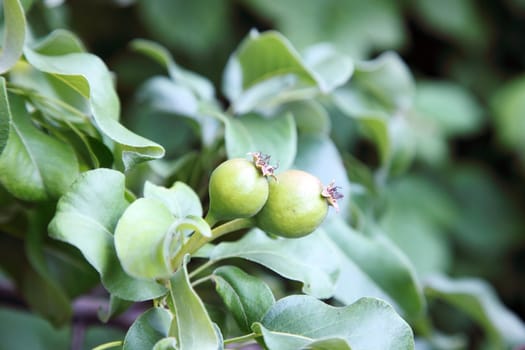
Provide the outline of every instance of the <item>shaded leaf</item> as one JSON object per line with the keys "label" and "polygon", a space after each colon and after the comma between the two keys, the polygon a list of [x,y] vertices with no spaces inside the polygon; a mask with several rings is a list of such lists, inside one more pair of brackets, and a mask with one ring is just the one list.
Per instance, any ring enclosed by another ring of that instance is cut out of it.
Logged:
{"label": "shaded leaf", "polygon": [[447,135],[451,136],[471,133],[477,131],[481,128],[483,121],[482,109],[469,91],[460,85],[445,81],[424,81],[417,84],[415,103],[415,107],[420,114],[435,125]]}
{"label": "shaded leaf", "polygon": [[5,23],[4,36],[2,46],[2,50],[0,54],[0,74],[4,74],[6,72],[13,66],[14,66],[22,54],[23,50],[26,32],[26,21],[23,8],[22,7],[19,0],[4,0],[3,5],[4,25]]}
{"label": "shaded leaf", "polygon": [[232,313],[242,330],[249,333],[252,324],[261,321],[268,310],[275,302],[274,297],[268,285],[261,280],[246,273],[242,270],[234,266],[221,266],[213,272],[216,290],[228,308]]}
{"label": "shaded leaf", "polygon": [[27,200],[43,200],[51,198],[56,198],[63,194],[76,177],[78,173],[78,161],[72,148],[67,144],[61,142],[38,129],[31,122],[31,118],[25,107],[23,99],[15,95],[9,95],[10,117],[11,121],[7,143],[0,157],[0,181],[6,188],[10,192],[17,197]]}
{"label": "shaded leaf", "polygon": [[505,307],[498,298],[492,287],[482,280],[473,278],[452,279],[442,275],[435,275],[425,279],[425,292],[429,297],[441,299],[461,310],[482,326],[490,337],[502,348],[504,344],[511,345],[517,345],[525,343],[525,324],[512,312]]}
{"label": "shaded leaf", "polygon": [[299,101],[293,102],[283,105],[278,114],[292,114],[295,120],[295,122],[299,134],[307,134],[311,133],[315,134],[328,135],[331,129],[331,123],[329,115],[322,105],[314,100],[307,100],[303,101]]}
{"label": "shaded leaf", "polygon": [[176,325],[178,342],[181,350],[201,349],[204,350],[218,350],[221,346],[219,337],[202,301],[193,289],[189,280],[187,273],[186,264],[181,267],[170,280],[171,297],[176,313]]}
{"label": "shaded leaf", "polygon": [[219,260],[237,257],[256,262],[265,266],[286,278],[302,282],[304,292],[319,298],[327,298],[332,296],[338,273],[338,260],[330,243],[322,230],[304,237],[296,239],[276,239],[270,238],[262,231],[254,229],[235,242],[224,242],[217,245],[210,253],[210,260]]}
{"label": "shaded leaf", "polygon": [[191,89],[196,96],[201,99],[210,101],[214,99],[215,91],[212,83],[208,80],[190,71],[185,70],[179,67],[175,62],[170,52],[166,48],[155,42],[143,39],[136,39],[131,42],[131,47],[135,50],[149,56],[165,67],[168,71],[172,79],[179,85]]}
{"label": "shaded leaf", "polygon": [[158,341],[168,336],[172,317],[171,313],[167,310],[162,308],[151,308],[138,317],[129,329],[124,340],[123,350],[135,350],[152,349]]}
{"label": "shaded leaf", "polygon": [[83,173],[71,187],[69,192],[59,200],[55,216],[48,227],[51,237],[64,241],[77,247],[88,261],[100,273],[102,282],[109,292],[122,299],[135,301],[151,299],[163,295],[166,291],[164,287],[154,282],[136,280],[125,273],[115,252],[113,232],[117,222],[129,204],[125,198],[124,174],[116,171],[105,169],[97,169]]}
{"label": "shaded leaf", "polygon": [[[424,311],[426,306],[421,286],[415,275],[414,268],[404,254],[384,236],[379,235],[372,237],[368,237],[356,232],[342,221],[334,218],[323,225],[328,235],[339,249],[343,259],[347,259],[356,265],[400,306],[409,318],[418,318]],[[345,295],[338,293],[335,297],[345,302],[352,302]]]}
{"label": "shaded leaf", "polygon": [[0,328],[0,339],[2,339],[1,349],[65,349],[69,348],[71,341],[71,331],[70,327],[64,327],[60,329],[56,329],[49,323],[33,314],[21,311],[2,308],[0,310],[0,321],[3,325]]}
{"label": "shaded leaf", "polygon": [[0,77],[0,157],[7,143],[8,137],[9,137],[11,120],[12,120],[7,91],[6,88],[6,81],[4,77]]}

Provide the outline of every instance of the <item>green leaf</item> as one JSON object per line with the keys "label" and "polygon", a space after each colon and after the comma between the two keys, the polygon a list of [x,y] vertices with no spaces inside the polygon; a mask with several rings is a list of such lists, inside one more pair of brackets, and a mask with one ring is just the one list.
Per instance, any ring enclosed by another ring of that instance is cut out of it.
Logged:
{"label": "green leaf", "polygon": [[319,84],[320,88],[323,93],[329,93],[338,87],[343,85],[349,80],[352,75],[354,70],[354,66],[353,62],[349,56],[339,53],[333,45],[324,43],[325,44],[318,44],[310,47],[303,53],[305,65],[309,67],[314,73]]}
{"label": "green leaf", "polygon": [[150,57],[165,67],[176,84],[189,89],[200,99],[207,101],[210,101],[214,99],[215,91],[212,83],[208,80],[190,71],[185,70],[179,67],[174,60],[170,52],[166,48],[155,42],[143,39],[136,39],[131,42],[131,46],[134,50]]}
{"label": "green leaf", "polygon": [[351,83],[381,104],[390,111],[394,112],[398,110],[404,111],[412,106],[415,90],[415,84],[409,68],[396,53],[391,52],[387,52],[372,60],[358,63]]}
{"label": "green leaf", "polygon": [[281,31],[288,38],[301,49],[320,42],[331,42],[341,51],[357,58],[364,58],[376,52],[388,49],[401,48],[406,36],[402,14],[403,6],[399,3],[386,0],[378,1],[367,1],[353,0],[339,1],[311,0],[307,2],[300,0],[281,1],[277,0],[245,0],[258,14]]}
{"label": "green leaf", "polygon": [[494,114],[494,121],[498,138],[503,145],[511,149],[518,151],[522,158],[525,159],[525,139],[523,136],[523,125],[525,125],[525,75],[521,75],[508,82],[498,89],[491,99],[491,108]]}
{"label": "green leaf", "polygon": [[468,90],[457,84],[446,81],[426,81],[417,83],[415,106],[420,115],[437,127],[447,135],[453,136],[471,133],[478,131],[482,127],[483,119],[483,110]]}
{"label": "green leaf", "polygon": [[2,48],[0,55],[0,74],[3,74],[13,67],[22,55],[26,32],[26,21],[23,8],[18,0],[3,0],[3,11],[5,27]]}
{"label": "green leaf", "polygon": [[213,272],[216,290],[228,308],[232,313],[235,319],[242,330],[249,333],[253,323],[261,321],[263,317],[271,306],[275,303],[274,297],[268,285],[261,280],[246,273],[242,270],[234,266],[221,266]]}
{"label": "green leaf", "polygon": [[152,281],[143,281],[132,278],[124,272],[115,251],[113,232],[117,222],[129,204],[125,198],[125,179],[123,174],[114,170],[102,169],[96,169],[82,174],[71,187],[69,192],[59,200],[55,216],[49,226],[50,236],[73,245],[79,249],[87,260],[100,273],[102,282],[109,292],[124,300],[138,301],[151,299],[166,294],[166,288]]}
{"label": "green leaf", "polygon": [[[137,163],[146,160],[161,158],[164,154],[164,150],[161,146],[134,133],[127,129],[118,122],[120,115],[120,103],[114,88],[111,75],[107,68],[100,58],[92,54],[75,52],[61,55],[48,55],[41,53],[52,49],[47,46],[40,45],[34,50],[26,47],[24,51],[25,56],[29,63],[39,70],[48,73],[62,81],[77,91],[89,100],[95,123],[101,132],[115,143],[114,151],[123,168],[127,170]],[[56,42],[50,41],[49,46]]]}
{"label": "green leaf", "polygon": [[156,343],[152,349],[153,350],[178,350],[177,342],[176,338],[172,337],[167,337],[169,338],[164,338],[160,340]]}
{"label": "green leaf", "polygon": [[[379,234],[373,237],[368,237],[356,232],[347,225],[342,220],[334,218],[323,225],[329,237],[338,248],[342,259],[355,265],[362,271],[400,306],[408,317],[416,319],[423,314],[426,306],[422,288],[417,280],[413,266],[403,253],[385,237]],[[354,302],[352,294],[344,293],[346,288],[340,289],[336,293],[335,297],[346,303]],[[340,284],[346,285],[351,288],[350,281],[340,281]]]}
{"label": "green leaf", "polygon": [[271,118],[267,118],[254,114],[250,114],[237,118],[224,118],[225,126],[225,138],[227,153],[229,158],[245,158],[249,152],[260,152],[273,156],[272,161],[277,162],[280,170],[287,170],[292,164],[296,155],[297,145],[297,133],[294,118],[290,115],[276,116]]}
{"label": "green leaf", "polygon": [[277,75],[290,74],[296,74],[300,79],[309,84],[316,85],[316,79],[304,64],[300,56],[287,39],[279,33],[274,31],[270,31],[263,33],[252,31],[246,39],[241,44],[233,58],[239,62],[242,73],[242,88],[245,89],[250,87],[261,81]]}
{"label": "green leaf", "polygon": [[[323,340],[329,338],[340,338],[346,340],[353,350],[383,350],[414,349],[414,342],[411,328],[393,309],[390,305],[378,299],[370,298],[363,298],[346,307],[333,307],[309,296],[293,295],[280,300],[268,311],[261,324],[272,333],[265,333],[265,342],[274,341],[273,336],[281,337],[285,334],[295,337],[306,337],[309,344],[313,340]],[[283,347],[277,342],[275,347],[269,349],[292,349]],[[332,339],[338,346],[342,346],[341,341]]]}
{"label": "green leaf", "polygon": [[295,350],[299,349],[318,350],[351,350],[350,346],[346,340],[341,338],[332,338],[317,340],[307,337],[293,334],[275,331],[275,332],[267,330],[264,326],[258,323],[253,326],[255,332],[262,335],[266,348],[270,350]]}
{"label": "green leaf", "polygon": [[452,279],[442,275],[435,275],[425,280],[425,293],[431,298],[438,298],[443,300],[461,310],[471,317],[475,321],[484,328],[491,340],[497,343],[502,349],[504,344],[509,345],[517,345],[525,343],[525,324],[512,312],[504,306],[498,298],[492,287],[482,280],[473,278]]}
{"label": "green leaf", "polygon": [[59,329],[55,328],[49,323],[33,314],[21,311],[2,308],[0,310],[0,323],[3,325],[0,328],[0,339],[2,339],[2,349],[67,349],[71,344],[71,331],[70,327],[64,327]]}
{"label": "green leaf", "polygon": [[172,215],[178,218],[182,218],[190,215],[197,216],[203,216],[203,211],[202,206],[199,198],[193,189],[184,183],[178,181],[173,184],[171,188],[167,189],[167,188],[155,185],[148,181],[144,185],[144,197],[147,198],[155,199],[161,202],[168,208]]}
{"label": "green leaf", "polygon": [[6,81],[4,77],[0,77],[0,157],[7,143],[10,131],[10,125],[12,121],[11,112],[9,104],[8,96],[6,88]]}
{"label": "green leaf", "polygon": [[171,297],[176,312],[177,338],[181,350],[189,350],[193,349],[208,350],[218,350],[222,345],[211,320],[202,301],[191,286],[187,273],[186,264],[181,267],[170,280]]}
{"label": "green leaf", "polygon": [[151,308],[138,317],[129,329],[124,340],[123,350],[135,350],[152,349],[158,341],[168,336],[172,317],[171,313],[167,310],[162,308]]}
{"label": "green leaf", "polygon": [[30,116],[25,107],[25,101],[18,96],[10,95],[9,99],[11,115],[11,122],[8,140],[3,152],[0,156],[0,181],[6,188],[10,192],[17,197],[26,200],[44,200],[58,197],[64,193],[78,174],[78,162],[73,150],[70,146],[57,140],[38,129],[32,124]]}
{"label": "green leaf", "polygon": [[299,134],[314,134],[329,135],[331,128],[331,123],[330,118],[327,112],[321,104],[314,100],[307,100],[303,101],[298,101],[289,103],[282,106],[278,113],[284,115],[289,113],[293,115],[297,129]]}
{"label": "green leaf", "polygon": [[[234,111],[241,113],[246,113],[261,103],[271,101],[273,97],[284,98],[284,92],[298,94],[299,99],[311,94],[309,91],[318,92],[318,83],[313,72],[305,66],[299,54],[292,46],[284,36],[277,32],[271,31],[260,33],[254,30],[249,35],[230,58],[226,67],[223,80],[223,90],[225,94],[232,103]],[[302,96],[305,92],[299,92],[306,88],[306,95]]]}
{"label": "green leaf", "polygon": [[163,203],[155,199],[147,198],[140,198],[132,203],[123,213],[115,229],[115,250],[125,272],[131,276],[141,279],[152,279],[169,278],[173,272],[171,265],[171,246],[172,240],[180,240],[180,233],[170,229],[175,218]]}
{"label": "green leaf", "polygon": [[413,4],[415,12],[430,32],[434,32],[436,36],[441,36],[449,40],[456,41],[458,45],[463,46],[465,50],[486,48],[487,43],[486,37],[490,36],[490,31],[485,21],[483,9],[478,2],[470,0],[465,0],[459,1],[449,0],[443,1],[438,4],[430,0],[421,0]]}
{"label": "green leaf", "polygon": [[[44,248],[44,240],[47,235],[45,228],[47,224],[47,217],[42,209],[31,214],[25,242],[25,249],[28,260],[36,276],[33,276],[32,281],[34,288],[27,289],[26,297],[29,297],[31,306],[49,320],[56,326],[62,326],[69,321],[72,314],[71,300],[68,296],[64,287],[58,281],[54,279],[47,262]],[[37,290],[39,292],[32,292]],[[39,284],[38,288],[35,287]]]}
{"label": "green leaf", "polygon": [[259,263],[286,278],[302,282],[304,292],[319,298],[327,298],[332,296],[338,274],[338,259],[330,242],[322,230],[302,238],[295,239],[269,238],[262,230],[254,229],[235,242],[223,242],[216,246],[210,253],[210,260],[219,260],[238,257]]}

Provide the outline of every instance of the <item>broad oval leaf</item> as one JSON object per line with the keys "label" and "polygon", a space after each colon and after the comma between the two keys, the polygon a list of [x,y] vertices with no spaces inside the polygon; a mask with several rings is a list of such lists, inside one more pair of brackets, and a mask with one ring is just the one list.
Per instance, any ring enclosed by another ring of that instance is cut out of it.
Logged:
{"label": "broad oval leaf", "polygon": [[320,229],[306,237],[295,239],[272,239],[259,229],[253,229],[238,241],[221,243],[212,249],[209,256],[211,260],[219,260],[237,257],[253,261],[265,266],[286,278],[302,282],[304,292],[319,298],[327,298],[332,296],[339,271],[338,259],[325,233]]}
{"label": "broad oval leaf", "polygon": [[95,169],[82,174],[71,187],[69,191],[58,201],[56,213],[48,227],[51,237],[68,243],[78,248],[91,265],[99,272],[103,284],[109,292],[122,299],[137,301],[147,300],[164,295],[167,290],[161,285],[152,281],[144,281],[135,279],[125,273],[115,252],[113,232],[119,219],[129,204],[125,198],[125,179],[122,173],[107,169]]}
{"label": "broad oval leaf", "polygon": [[114,88],[110,72],[100,58],[92,54],[75,52],[61,55],[47,55],[42,53],[50,48],[41,45],[35,50],[25,47],[24,54],[29,63],[39,70],[51,74],[76,90],[89,100],[95,123],[102,133],[117,144],[114,150],[117,154],[123,168],[127,170],[137,163],[146,160],[161,158],[164,154],[164,149],[159,145],[132,132],[118,122],[120,115],[120,103]]}
{"label": "broad oval leaf", "polygon": [[502,348],[506,345],[518,346],[525,343],[525,324],[511,311],[503,305],[492,288],[487,283],[482,280],[473,278],[451,279],[443,275],[435,275],[425,279],[425,292],[429,297],[441,299],[463,311],[477,322],[481,326],[485,329],[490,338]]}
{"label": "broad oval leaf", "polygon": [[172,275],[170,260],[170,244],[172,239],[176,239],[176,232],[170,233],[170,227],[174,220],[173,215],[163,203],[155,199],[147,198],[140,198],[132,203],[124,212],[115,229],[115,249],[123,268],[131,277],[148,279],[167,278]]}
{"label": "broad oval leaf", "polygon": [[180,350],[191,350],[195,349],[204,350],[218,350],[223,346],[221,341],[202,301],[192,287],[187,273],[186,262],[183,265],[170,280],[171,299],[176,311],[176,317],[173,322],[176,322],[177,337]]}
{"label": "broad oval leaf", "polygon": [[136,350],[153,349],[156,344],[162,339],[167,338],[173,317],[169,311],[163,308],[151,308],[138,317],[129,329],[124,340],[123,350]]}
{"label": "broad oval leaf", "polygon": [[225,126],[225,139],[228,158],[245,158],[249,152],[260,152],[272,156],[272,161],[277,162],[280,170],[285,170],[290,167],[295,158],[297,147],[297,133],[294,119],[291,115],[277,116],[271,118],[267,118],[254,114],[250,114],[237,118],[224,118]]}
{"label": "broad oval leaf", "polygon": [[78,161],[72,147],[52,137],[35,127],[31,121],[31,117],[25,107],[25,101],[20,97],[13,95],[9,95],[9,101],[3,98],[0,103],[10,103],[2,108],[11,115],[0,117],[10,119],[9,137],[3,151],[0,156],[0,181],[8,191],[19,198],[27,200],[44,200],[52,198],[57,198],[64,193],[78,175]]}
{"label": "broad oval leaf", "polygon": [[[333,307],[309,296],[294,295],[279,300],[268,312],[261,323],[266,329],[279,334],[284,333],[313,340],[320,340],[328,338],[341,338],[347,341],[352,350],[407,350],[414,349],[413,333],[409,325],[395,312],[393,308],[382,300],[371,298],[363,298],[346,307]],[[274,334],[266,334],[268,338]],[[280,346],[275,348],[281,350]]]}
{"label": "broad oval leaf", "polygon": [[[326,222],[323,226],[330,238],[338,248],[343,260],[347,260],[358,267],[364,273],[399,305],[407,316],[414,319],[422,315],[426,306],[421,285],[416,277],[414,268],[403,253],[385,237],[379,235],[372,237],[362,235],[352,229],[341,220],[334,218]],[[345,295],[340,289],[335,297],[346,303],[353,301],[351,295]]]}
{"label": "broad oval leaf", "polygon": [[203,216],[203,211],[202,206],[199,198],[193,189],[184,183],[178,181],[173,184],[171,188],[160,187],[148,181],[144,185],[144,197],[158,200],[164,204],[175,217],[180,218],[192,215],[195,216]]}
{"label": "broad oval leaf", "polygon": [[253,323],[261,321],[263,317],[271,306],[275,303],[275,299],[268,285],[261,280],[248,274],[239,268],[234,266],[221,266],[213,272],[216,290],[228,308],[232,313],[237,323],[242,330],[249,333]]}
{"label": "broad oval leaf", "polygon": [[223,91],[230,101],[235,113],[245,113],[260,105],[267,104],[278,104],[272,101],[272,94],[280,99],[305,99],[319,92],[319,86],[315,75],[304,63],[298,52],[294,49],[287,39],[278,32],[272,31],[261,33],[253,30],[230,58],[225,70],[223,80]]}
{"label": "broad oval leaf", "polygon": [[26,21],[23,8],[22,7],[19,0],[3,0],[3,11],[5,27],[2,48],[0,55],[0,74],[3,74],[9,70],[18,60],[22,56],[26,32]]}

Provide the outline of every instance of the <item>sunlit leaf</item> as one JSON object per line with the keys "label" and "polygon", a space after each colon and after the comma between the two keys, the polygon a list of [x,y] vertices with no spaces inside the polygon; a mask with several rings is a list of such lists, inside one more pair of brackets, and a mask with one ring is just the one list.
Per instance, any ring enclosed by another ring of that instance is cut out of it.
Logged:
{"label": "sunlit leaf", "polygon": [[102,282],[109,292],[122,299],[135,301],[146,300],[166,294],[166,290],[163,286],[153,281],[146,281],[134,279],[124,272],[115,251],[113,232],[119,219],[129,204],[125,198],[124,174],[116,171],[105,169],[98,169],[83,173],[71,187],[68,193],[61,198],[57,206],[56,214],[49,226],[50,235],[54,238],[64,241],[77,247],[88,261],[100,273]]}
{"label": "sunlit leaf", "polygon": [[100,58],[91,54],[76,52],[58,55],[49,55],[41,53],[49,49],[49,45],[57,44],[51,40],[46,46],[42,44],[34,49],[25,48],[24,55],[31,64],[39,70],[51,74],[82,94],[85,98],[89,99],[95,123],[102,133],[115,142],[119,146],[114,149],[123,168],[128,169],[137,163],[146,160],[161,158],[164,154],[164,150],[161,146],[134,133],[127,129],[118,122],[120,115],[120,103],[114,88],[111,75],[107,68]]}

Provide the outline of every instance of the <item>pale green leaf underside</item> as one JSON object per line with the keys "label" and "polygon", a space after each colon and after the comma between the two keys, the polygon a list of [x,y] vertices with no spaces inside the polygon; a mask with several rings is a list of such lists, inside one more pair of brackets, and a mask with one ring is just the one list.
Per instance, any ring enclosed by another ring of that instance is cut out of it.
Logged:
{"label": "pale green leaf underside", "polygon": [[210,259],[217,260],[238,257],[259,263],[287,278],[302,282],[304,292],[319,298],[327,298],[332,296],[338,273],[338,262],[330,242],[322,230],[302,238],[294,239],[274,239],[269,237],[262,231],[255,228],[238,241],[220,243],[210,252]]}
{"label": "pale green leaf underside", "polygon": [[[160,158],[164,155],[164,149],[159,145],[130,131],[118,122],[120,115],[120,102],[113,86],[111,75],[104,63],[97,56],[87,53],[80,53],[76,52],[55,56],[45,55],[26,47],[24,54],[29,63],[39,70],[53,75],[77,91],[90,101],[91,110],[95,123],[102,133],[118,144],[115,151],[121,153],[123,168],[128,169],[138,162],[144,160]],[[49,48],[39,46],[38,51],[44,51]]]}
{"label": "pale green leaf underside", "polygon": [[171,298],[176,311],[176,321],[178,334],[177,338],[181,350],[199,349],[200,350],[218,350],[220,346],[220,341],[216,333],[215,328],[206,310],[202,301],[193,289],[189,280],[187,273],[186,265],[184,264],[170,280]]}
{"label": "pale green leaf underside", "polygon": [[151,299],[166,294],[166,289],[155,282],[138,280],[131,277],[124,272],[115,251],[113,232],[117,222],[129,204],[125,198],[124,174],[116,171],[107,169],[97,169],[83,173],[71,187],[70,191],[61,198],[57,206],[56,214],[49,226],[49,232],[52,237],[76,246],[88,261],[100,273],[102,282],[109,292],[122,299],[135,301]]}
{"label": "pale green leaf underside", "polygon": [[413,333],[410,327],[394,310],[390,305],[378,299],[370,298],[363,298],[346,307],[334,307],[324,303],[312,297],[295,295],[284,298],[278,301],[265,316],[261,323],[268,330],[316,340],[331,338],[345,339],[353,350],[407,350],[414,349]]}

